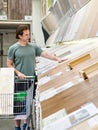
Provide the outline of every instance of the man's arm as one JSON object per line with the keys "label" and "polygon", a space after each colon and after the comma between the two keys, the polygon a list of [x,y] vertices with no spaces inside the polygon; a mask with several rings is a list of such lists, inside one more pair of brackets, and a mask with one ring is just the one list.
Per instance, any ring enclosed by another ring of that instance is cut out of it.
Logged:
{"label": "man's arm", "polygon": [[68,59],[63,59],[49,53],[45,51],[44,50],[41,54],[42,57],[52,60],[58,61],[60,63]]}
{"label": "man's arm", "polygon": [[23,73],[19,72],[16,68],[14,68],[14,65],[13,60],[11,60],[7,58],[7,66],[9,67],[13,67],[14,69],[14,71],[17,76],[21,79],[24,79],[26,77]]}

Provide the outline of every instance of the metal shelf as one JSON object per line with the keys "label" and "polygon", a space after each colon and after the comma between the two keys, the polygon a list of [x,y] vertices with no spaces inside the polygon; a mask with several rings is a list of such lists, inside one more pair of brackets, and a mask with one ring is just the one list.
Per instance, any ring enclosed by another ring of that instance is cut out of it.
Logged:
{"label": "metal shelf", "polygon": [[6,20],[1,20],[0,23],[0,29],[16,29],[19,24],[29,24],[29,26],[32,22],[33,21],[29,21],[21,20],[22,21],[16,20],[10,20],[4,21]]}

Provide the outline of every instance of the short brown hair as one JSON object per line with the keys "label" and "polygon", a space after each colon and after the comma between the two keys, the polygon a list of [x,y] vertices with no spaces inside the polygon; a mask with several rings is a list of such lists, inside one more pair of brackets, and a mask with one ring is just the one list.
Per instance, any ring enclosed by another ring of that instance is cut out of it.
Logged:
{"label": "short brown hair", "polygon": [[16,30],[16,39],[19,39],[19,35],[23,35],[23,31],[25,30],[29,30],[29,28],[30,30],[29,25],[25,24],[22,24],[18,26]]}

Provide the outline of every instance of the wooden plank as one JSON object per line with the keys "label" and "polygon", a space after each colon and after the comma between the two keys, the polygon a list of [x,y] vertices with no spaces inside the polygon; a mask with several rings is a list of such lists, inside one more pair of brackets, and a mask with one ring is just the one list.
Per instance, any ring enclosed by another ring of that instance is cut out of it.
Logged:
{"label": "wooden plank", "polygon": [[[84,90],[86,87],[83,87],[87,85],[87,87],[91,86],[90,84],[91,82],[90,80],[85,82],[82,78],[82,81],[81,78],[79,74],[79,70],[84,69],[85,66],[90,65],[95,62],[97,61],[98,57],[98,48],[90,45],[91,44],[88,44],[89,46],[90,47],[84,46],[84,48],[81,46],[82,53],[75,53],[77,54],[75,55],[71,55],[72,60],[73,59],[78,59],[75,57],[80,57],[76,55],[83,55],[82,56],[88,55],[87,56],[91,58],[89,58],[80,64],[77,65],[77,67],[75,67],[75,69],[67,71],[66,66],[67,62],[59,65],[47,73],[45,74],[48,76],[50,76],[50,78],[58,72],[62,72],[62,74],[58,76],[44,84],[40,86],[39,86],[38,90],[40,94],[44,93],[48,95],[51,94],[52,96],[44,100],[41,100],[42,116],[42,118],[46,117],[50,115],[63,108],[65,108],[65,110],[67,106],[67,110],[68,113],[74,110],[78,109],[77,98],[82,99],[83,97],[82,104],[80,100],[80,102],[79,107],[84,104],[88,101],[91,101],[91,99],[89,100],[85,100],[86,92],[87,94],[88,90]],[[76,106],[74,106],[70,103],[75,102],[76,102]],[[68,87],[70,88],[68,89],[64,88],[68,85],[73,85]],[[70,92],[75,88],[75,89],[71,94]],[[69,99],[70,99],[70,101],[67,102],[65,101]],[[78,94],[78,89],[80,90],[79,95]],[[66,92],[68,91],[68,93],[66,96]],[[71,101],[70,97],[72,98],[72,102]],[[94,74],[91,78],[91,80],[93,76],[95,76]],[[82,88],[83,89],[83,93],[80,92],[82,92]],[[77,46],[78,49],[79,51],[79,47]],[[85,95],[81,95],[81,94],[85,93],[83,94]],[[73,97],[70,96],[74,95],[73,96]],[[91,43],[93,43],[92,41]],[[87,83],[88,81],[88,85]],[[76,93],[76,95],[74,94]],[[84,42],[83,43],[84,45]],[[79,87],[80,86],[82,87]],[[52,92],[54,93],[51,93]],[[75,98],[74,96],[75,95]],[[79,96],[80,95],[80,98]],[[72,110],[69,110],[70,109]]]}
{"label": "wooden plank", "polygon": [[[8,0],[8,13],[9,19],[15,19],[16,16],[15,11],[15,1],[11,0]],[[12,14],[12,12],[13,12],[13,13]]]}
{"label": "wooden plank", "polygon": [[89,119],[86,120],[80,123],[75,126],[74,126],[68,130],[84,130],[82,129],[87,130],[98,130],[98,121],[95,119],[98,119],[98,114],[94,116]]}
{"label": "wooden plank", "polygon": [[53,97],[40,103],[41,104],[42,114],[42,118],[44,118],[59,110],[63,108],[65,108],[67,112],[68,113],[72,112],[76,110],[81,106],[86,103],[91,102],[93,102],[98,108],[98,86],[97,88],[98,80],[98,74],[96,75],[91,77],[90,80],[84,81],[80,83],[75,84],[74,86],[66,90],[61,92],[62,93],[59,93]]}
{"label": "wooden plank", "polygon": [[[88,47],[86,48],[87,47],[82,47],[85,48],[85,51],[82,51],[82,54],[80,50],[78,54],[77,52],[75,56],[74,53],[74,49],[72,51],[70,48],[71,53],[72,52],[69,56],[71,57],[68,57],[72,59],[70,60],[69,58],[69,61],[65,61],[65,62],[59,64],[54,68],[38,76],[38,79],[40,79],[45,76],[47,75],[50,76],[60,71],[63,72],[68,70],[69,68],[67,64],[75,59],[77,59],[77,57],[80,57],[84,55],[90,54],[90,56],[91,58],[87,60],[86,59],[83,63],[82,61],[81,64],[75,65],[74,68],[75,69],[79,70],[80,67],[80,69],[86,66],[87,63],[88,65],[91,61],[91,65],[93,61],[94,63],[95,59],[95,56],[97,59],[98,55],[98,50],[97,46],[96,49],[92,49],[94,48],[92,47],[90,48],[92,48],[90,51]],[[73,46],[71,47],[75,48]],[[68,47],[67,50],[69,50]],[[88,48],[88,53],[87,51]],[[86,54],[85,52],[86,50]]]}
{"label": "wooden plank", "polygon": [[13,101],[14,87],[14,69],[12,68],[0,68],[0,81],[1,79],[0,84],[0,115],[8,115],[13,114]]}
{"label": "wooden plank", "polygon": [[[64,46],[63,44],[62,48],[63,46],[63,49],[60,47],[55,49],[53,53],[53,50],[52,53],[50,49],[49,51],[50,53],[55,54],[62,54],[61,57],[63,56],[64,57],[68,59],[70,61],[66,61],[66,63],[69,62],[77,57],[81,56],[81,55],[89,53],[89,51],[95,48],[97,49],[98,47],[97,42],[98,44],[98,38],[91,38],[87,39],[84,39],[76,41],[68,42],[63,43],[66,45]],[[44,71],[44,69],[49,65],[46,65],[46,63],[48,64],[49,62],[45,62],[45,66],[43,60],[42,58],[42,66],[43,67],[38,67],[39,70],[37,70],[43,72],[38,75],[39,78],[45,76],[43,75],[47,75],[47,73],[49,73],[51,68],[48,68],[48,69]],[[62,50],[64,51],[60,53],[60,51],[58,50]],[[96,57],[95,55],[97,53],[93,53],[95,54],[92,54],[93,55]],[[40,62],[38,66],[41,64],[41,62]],[[55,68],[51,69],[53,70]],[[95,51],[97,52],[96,49]],[[59,65],[58,63],[57,66]],[[51,66],[53,67],[53,65]],[[64,53],[65,52],[67,53]]]}
{"label": "wooden plank", "polygon": [[26,6],[25,11],[25,15],[30,16],[28,15],[32,16],[32,0],[26,0],[25,3]]}
{"label": "wooden plank", "polygon": [[8,19],[20,20],[24,20],[24,16],[27,15],[32,15],[32,1],[30,0],[8,0]]}
{"label": "wooden plank", "polygon": [[[82,38],[86,38],[91,36],[89,34],[92,32],[90,31],[94,28],[93,25],[94,21],[95,23],[95,19],[97,16],[97,11],[98,13],[97,8],[98,1],[96,0],[92,0],[94,1],[90,1],[83,9],[83,11],[85,7],[86,9],[86,11],[84,13],[83,17],[84,16],[82,19],[82,23],[81,23],[78,31],[77,32],[79,33],[76,34],[76,38],[79,38],[77,39]],[[86,12],[86,15],[85,13]]]}
{"label": "wooden plank", "polygon": [[18,3],[18,11],[19,9],[18,14],[18,19],[24,19],[24,15],[23,17],[25,5],[25,0],[24,0],[24,4],[22,0],[19,0]]}
{"label": "wooden plank", "polygon": [[95,63],[89,66],[84,69],[79,71],[80,75],[82,76],[84,80],[88,79],[88,74],[96,70],[98,70],[98,62]]}
{"label": "wooden plank", "polygon": [[[83,4],[81,1],[73,2],[77,0],[74,0],[69,2],[73,3],[72,7],[74,5],[77,10],[77,8],[76,3],[80,3],[80,6],[81,10],[80,10],[71,17],[69,22],[68,23],[66,28],[64,28],[65,32],[66,33],[63,33],[62,39],[64,39],[61,41],[65,41],[64,40],[67,41],[71,40],[80,39],[91,37],[97,36],[96,35],[98,29],[96,28],[98,28],[96,22],[97,24],[97,22],[98,17],[97,19],[98,12],[97,7],[98,1],[96,0],[90,1],[89,3],[87,0],[88,4],[86,4],[82,9],[81,7],[81,3]],[[82,1],[85,2],[87,1]],[[74,7],[73,8],[75,11]]]}
{"label": "wooden plank", "polygon": [[80,64],[80,63],[85,61],[91,58],[90,54],[86,54],[82,56],[76,59],[75,59],[72,61],[68,63],[67,63],[70,69],[73,69],[74,66]]}
{"label": "wooden plank", "polygon": [[[48,92],[49,89],[49,92],[52,88],[53,90],[61,87],[62,89],[63,85],[64,85],[71,82],[72,83],[76,84],[80,82],[82,81],[80,80],[83,80],[79,74],[80,73],[78,73],[81,68],[85,68],[83,67],[86,66],[90,63],[88,62],[91,62],[91,64],[97,60],[97,58],[92,61],[92,59],[85,62],[78,66],[76,66],[78,67],[70,71],[69,69],[69,72],[66,68],[65,64],[63,64],[53,70],[49,73],[46,74],[49,74],[45,77],[43,78],[49,79],[48,81],[43,83],[44,84],[40,84],[38,83],[39,88],[38,89],[40,93],[40,94]],[[62,74],[58,75],[59,71],[60,73]],[[39,79],[42,80],[44,79]],[[58,76],[55,76],[56,75]]]}

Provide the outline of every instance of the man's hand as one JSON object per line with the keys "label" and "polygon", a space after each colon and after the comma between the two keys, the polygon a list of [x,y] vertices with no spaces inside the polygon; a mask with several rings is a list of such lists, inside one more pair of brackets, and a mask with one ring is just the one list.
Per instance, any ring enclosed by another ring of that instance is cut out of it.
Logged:
{"label": "man's hand", "polygon": [[42,57],[47,58],[51,60],[58,61],[60,63],[65,61],[69,59],[60,58],[52,54],[48,53],[45,51],[44,50],[41,54]]}
{"label": "man's hand", "polygon": [[19,79],[26,79],[26,75],[22,74],[24,73],[18,72],[17,75]]}
{"label": "man's hand", "polygon": [[57,57],[57,61],[60,63],[65,61],[69,59],[61,58]]}

